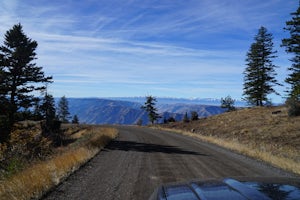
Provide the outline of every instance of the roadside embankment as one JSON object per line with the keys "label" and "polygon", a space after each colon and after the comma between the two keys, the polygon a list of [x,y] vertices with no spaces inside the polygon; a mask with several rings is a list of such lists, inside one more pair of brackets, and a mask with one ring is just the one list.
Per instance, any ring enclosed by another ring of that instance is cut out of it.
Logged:
{"label": "roadside embankment", "polygon": [[298,174],[300,174],[300,117],[288,117],[286,107],[271,107],[269,108],[248,108],[222,114],[186,123],[182,122],[176,122],[158,126],[158,128],[172,131],[197,138],[207,142],[213,143],[240,153],[268,163],[279,168]]}
{"label": "roadside embankment", "polygon": [[3,180],[0,180],[0,199],[37,199],[54,187],[92,158],[111,140],[116,137],[118,133],[116,129],[98,126],[91,126],[72,134],[74,142],[67,146],[63,147],[49,159],[33,163],[29,166],[13,175]]}

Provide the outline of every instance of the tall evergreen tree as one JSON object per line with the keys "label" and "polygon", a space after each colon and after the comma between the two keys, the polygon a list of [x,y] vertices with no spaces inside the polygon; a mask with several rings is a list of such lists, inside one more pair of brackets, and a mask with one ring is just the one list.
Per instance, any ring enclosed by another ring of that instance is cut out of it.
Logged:
{"label": "tall evergreen tree", "polygon": [[36,55],[35,51],[37,47],[37,42],[32,40],[25,35],[22,29],[21,24],[17,24],[7,31],[4,37],[4,45],[0,46],[0,90],[1,99],[5,99],[8,103],[7,112],[10,128],[15,121],[15,115],[20,108],[27,108],[31,106],[32,100],[34,97],[32,92],[39,91],[44,89],[44,83],[51,82],[52,77],[46,77],[41,67],[37,66],[33,61],[36,59]]}
{"label": "tall evergreen tree", "polygon": [[1,66],[0,67],[0,143],[3,142],[5,142],[9,137],[9,123],[8,119],[9,103],[7,98],[6,97],[7,93],[5,84],[4,79],[4,72]]}
{"label": "tall evergreen tree", "polygon": [[160,118],[159,114],[157,113],[157,109],[155,108],[156,100],[157,102],[156,98],[150,95],[151,96],[146,96],[146,101],[142,107],[141,108],[145,110],[148,114],[149,121],[150,121],[153,125],[155,121]]}
{"label": "tall evergreen tree", "polygon": [[276,74],[275,69],[276,67],[273,63],[273,59],[277,57],[275,55],[277,52],[273,50],[272,34],[268,32],[265,27],[261,27],[255,37],[255,42],[251,45],[250,49],[247,53],[246,64],[247,66],[244,72],[244,95],[249,104],[259,106],[263,106],[265,102],[269,102],[268,101],[267,95],[273,93],[280,95],[272,88],[276,85],[280,85],[275,78]]}
{"label": "tall evergreen tree", "polygon": [[56,119],[56,112],[55,105],[55,101],[52,95],[51,95],[46,92],[44,97],[40,106],[40,112],[44,121],[42,121],[42,134],[43,136],[51,138],[56,144],[58,140],[59,142],[61,138],[61,137],[59,129],[60,129],[61,122]]}
{"label": "tall evergreen tree", "polygon": [[58,103],[57,111],[58,117],[58,119],[64,123],[68,123],[68,120],[70,116],[68,102],[67,98],[64,96],[63,96]]}
{"label": "tall evergreen tree", "polygon": [[42,101],[42,103],[40,107],[41,113],[44,120],[45,118],[47,126],[48,125],[51,124],[54,119],[56,118],[56,114],[55,103],[53,96],[47,93],[45,93],[45,95]]}
{"label": "tall evergreen tree", "polygon": [[39,98],[34,98],[33,101],[33,109],[32,116],[33,114],[32,119],[35,120],[42,120],[41,105],[41,99]]}
{"label": "tall evergreen tree", "polygon": [[292,65],[287,69],[291,72],[285,80],[291,87],[289,92],[289,96],[295,98],[299,101],[300,99],[300,3],[299,1],[299,5],[296,11],[296,12],[291,13],[292,18],[291,20],[286,22],[286,27],[283,29],[290,32],[290,37],[282,40],[282,46],[286,48],[286,52],[291,54],[294,56],[290,59],[292,63]]}
{"label": "tall evergreen tree", "polygon": [[[8,115],[9,106],[9,102],[7,98],[7,92],[8,94],[7,88],[5,84],[5,73],[2,66],[0,64],[0,116],[2,116],[4,117]],[[1,63],[1,59],[0,61]]]}

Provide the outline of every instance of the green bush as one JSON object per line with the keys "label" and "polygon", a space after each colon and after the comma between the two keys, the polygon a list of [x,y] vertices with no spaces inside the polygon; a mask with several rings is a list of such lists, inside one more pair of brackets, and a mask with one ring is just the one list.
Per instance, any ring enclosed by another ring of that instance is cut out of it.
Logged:
{"label": "green bush", "polygon": [[12,175],[22,169],[23,169],[24,165],[25,165],[23,160],[20,158],[16,156],[14,156],[8,159],[4,162],[2,162],[0,167],[3,169],[4,169],[4,174],[3,172],[2,176],[8,177]]}
{"label": "green bush", "polygon": [[47,138],[51,140],[53,145],[56,146],[63,146],[65,141],[65,136],[64,132],[60,129],[61,125],[61,121],[57,120],[54,120],[50,122],[52,123],[46,123],[43,121],[41,125],[42,129],[42,135]]}
{"label": "green bush", "polygon": [[291,116],[300,116],[300,102],[299,98],[293,97],[291,97],[287,99],[286,104],[288,108],[288,115]]}
{"label": "green bush", "polygon": [[20,170],[25,166],[31,162],[37,160],[42,160],[47,158],[52,152],[52,142],[48,139],[42,136],[40,128],[38,123],[30,121],[26,121],[22,122],[16,123],[12,129],[10,137],[5,143],[0,144],[0,178],[4,176],[9,176]]}

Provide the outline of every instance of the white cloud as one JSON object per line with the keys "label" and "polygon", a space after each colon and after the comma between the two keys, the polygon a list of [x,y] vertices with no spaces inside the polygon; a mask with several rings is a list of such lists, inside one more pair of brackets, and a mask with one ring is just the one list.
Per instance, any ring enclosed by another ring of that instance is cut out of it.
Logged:
{"label": "white cloud", "polygon": [[[44,67],[47,74],[55,76],[53,89],[61,92],[63,88],[70,89],[74,85],[82,84],[88,88],[110,84],[116,84],[114,90],[120,92],[117,86],[127,88],[130,95],[135,90],[139,92],[144,90],[158,91],[164,94],[168,92],[176,95],[176,87],[182,88],[181,95],[194,96],[189,94],[201,92],[211,94],[215,91],[218,95],[227,87],[239,96],[242,83],[242,72],[244,68],[246,52],[252,41],[253,37],[260,25],[265,25],[276,32],[276,37],[280,36],[279,28],[284,26],[284,16],[288,16],[292,9],[297,3],[291,1],[277,0],[264,1],[254,0],[237,1],[233,0],[224,1],[220,0],[156,1],[129,1],[125,0],[99,1],[95,0],[83,1],[33,1],[1,0],[0,13],[0,31],[1,35],[14,24],[21,22],[27,35],[38,42],[38,64]],[[286,61],[278,59],[277,62],[286,66]],[[281,41],[278,37],[274,41]],[[88,94],[89,89],[83,93]]]}

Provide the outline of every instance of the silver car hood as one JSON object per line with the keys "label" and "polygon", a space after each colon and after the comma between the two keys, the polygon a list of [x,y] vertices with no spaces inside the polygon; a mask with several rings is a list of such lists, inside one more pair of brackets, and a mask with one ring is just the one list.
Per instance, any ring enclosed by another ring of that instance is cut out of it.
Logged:
{"label": "silver car hood", "polygon": [[276,199],[285,200],[300,200],[300,179],[292,178],[248,178],[242,177],[244,178],[228,178],[220,179],[198,180],[182,183],[176,183],[166,184],[161,186],[154,192],[149,200],[219,200],[223,199],[238,200],[266,200],[272,200]]}

